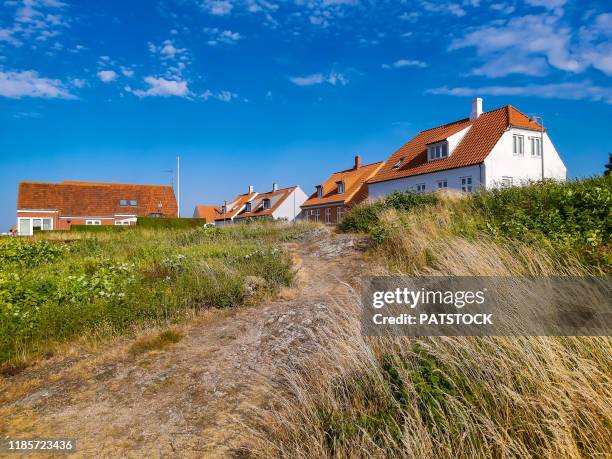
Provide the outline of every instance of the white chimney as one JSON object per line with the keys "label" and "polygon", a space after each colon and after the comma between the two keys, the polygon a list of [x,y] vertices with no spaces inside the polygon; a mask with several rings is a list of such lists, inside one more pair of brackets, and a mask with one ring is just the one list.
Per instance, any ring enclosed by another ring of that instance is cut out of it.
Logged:
{"label": "white chimney", "polygon": [[248,194],[252,194],[254,191],[254,187],[253,185],[249,185],[248,188]]}
{"label": "white chimney", "polygon": [[278,191],[279,187],[277,183],[273,183],[272,187],[272,191],[274,192]]}
{"label": "white chimney", "polygon": [[478,97],[478,98],[473,99],[472,104],[470,119],[472,121],[476,120],[482,113],[482,105],[483,99]]}

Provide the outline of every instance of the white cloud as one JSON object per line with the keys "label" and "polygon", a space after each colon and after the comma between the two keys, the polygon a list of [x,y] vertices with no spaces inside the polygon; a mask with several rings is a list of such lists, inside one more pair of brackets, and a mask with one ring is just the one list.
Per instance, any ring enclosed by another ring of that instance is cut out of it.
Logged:
{"label": "white cloud", "polygon": [[124,87],[126,91],[131,92],[139,98],[152,96],[167,97],[173,96],[180,97],[189,97],[191,94],[186,81],[174,80],[170,80],[160,77],[146,76],[143,81],[149,86],[146,90],[136,89],[135,91],[128,86]]}
{"label": "white cloud", "polygon": [[239,97],[237,94],[230,91],[224,90],[214,93],[210,90],[206,90],[201,96],[203,99],[207,100],[211,98],[218,100],[222,102],[229,102]]}
{"label": "white cloud", "polygon": [[9,72],[0,71],[0,96],[11,98],[20,98],[24,97],[73,99],[76,97],[71,94],[63,83],[59,80],[40,77],[36,71],[30,70],[28,71],[7,71]]}
{"label": "white cloud", "polygon": [[81,88],[85,86],[86,85],[86,81],[82,79],[76,78],[75,78],[71,80],[71,84],[75,87],[77,88]]}
{"label": "white cloud", "polygon": [[566,4],[568,0],[525,0],[525,3],[532,6],[540,6],[550,10],[562,7]]}
{"label": "white cloud", "polygon": [[601,101],[612,105],[612,87],[606,87],[595,85],[589,81],[583,82],[552,83],[546,84],[538,84],[522,86],[495,86],[473,87],[456,87],[450,88],[446,86],[432,89],[427,91],[427,93],[443,95],[460,96],[477,96],[481,95],[504,96],[523,96],[555,99],[584,100]]}
{"label": "white cloud", "polygon": [[400,59],[391,64],[383,64],[381,68],[387,69],[396,68],[409,67],[413,67],[424,68],[428,66],[425,62],[417,60],[404,59]]}
{"label": "white cloud", "polygon": [[122,66],[121,69],[121,73],[126,77],[131,77],[134,75],[134,71],[132,69],[125,67]]}
{"label": "white cloud", "polygon": [[0,29],[0,42],[5,42],[13,46],[18,47],[28,42],[36,42],[40,43],[45,41],[60,34],[62,29],[68,26],[68,22],[61,14],[62,9],[66,7],[65,3],[54,0],[23,0],[22,2],[12,1],[5,1],[2,7],[16,7],[13,15],[12,22],[9,26]]}
{"label": "white cloud", "polygon": [[433,13],[451,14],[457,17],[464,17],[467,13],[461,4],[457,3],[431,2],[429,1],[422,1],[421,5],[425,11]]}
{"label": "white cloud", "polygon": [[212,46],[214,46],[220,43],[227,44],[231,45],[236,43],[243,38],[241,34],[237,32],[229,30],[221,30],[217,28],[204,28],[203,31],[208,34],[210,38],[207,43]]}
{"label": "white cloud", "polygon": [[305,76],[298,76],[289,78],[291,82],[299,86],[308,86],[319,85],[325,83],[332,85],[345,85],[349,83],[345,76],[341,73],[333,71],[326,75],[322,73],[318,73]]}
{"label": "white cloud", "polygon": [[222,16],[230,14],[233,8],[233,4],[229,1],[225,0],[205,0],[202,5],[204,9],[208,12],[213,15]]}
{"label": "white cloud", "polygon": [[106,83],[114,81],[117,77],[117,73],[115,71],[111,70],[103,70],[97,72],[97,75],[101,81]]}

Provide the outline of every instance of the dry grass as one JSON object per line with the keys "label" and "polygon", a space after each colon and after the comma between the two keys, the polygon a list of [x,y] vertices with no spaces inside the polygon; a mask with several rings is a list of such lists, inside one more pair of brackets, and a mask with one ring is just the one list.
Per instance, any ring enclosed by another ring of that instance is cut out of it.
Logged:
{"label": "dry grass", "polygon": [[176,343],[180,341],[183,337],[182,333],[172,330],[166,330],[154,336],[150,336],[144,337],[134,342],[130,348],[130,353],[133,355],[138,355],[155,350],[159,350]]}
{"label": "dry grass", "polygon": [[[612,453],[612,342],[609,337],[496,337],[368,338],[361,335],[359,320],[359,299],[356,294],[352,309],[336,308],[323,331],[319,351],[300,369],[286,369],[282,387],[272,406],[255,413],[250,450],[258,457],[403,457],[428,458],[485,457],[610,457]],[[404,215],[389,210],[382,218],[388,236],[374,254],[375,259],[393,273],[440,275],[581,275],[594,271],[571,259],[559,260],[545,249],[514,241],[503,245],[483,236],[468,239],[457,236],[456,221],[449,207],[443,203],[438,207]]]}

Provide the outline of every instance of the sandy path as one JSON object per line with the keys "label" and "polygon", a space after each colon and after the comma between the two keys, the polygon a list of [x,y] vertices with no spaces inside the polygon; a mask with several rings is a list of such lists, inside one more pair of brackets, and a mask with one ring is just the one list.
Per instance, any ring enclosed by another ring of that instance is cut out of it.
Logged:
{"label": "sandy path", "polygon": [[[270,303],[214,316],[205,320],[197,319],[183,327],[185,337],[178,343],[161,351],[151,352],[136,358],[129,356],[127,341],[94,355],[77,355],[37,368],[28,369],[16,376],[4,379],[0,386],[0,435],[11,437],[30,438],[39,436],[70,437],[77,440],[77,456],[92,457],[226,457],[239,456],[245,440],[244,427],[250,408],[266,402],[273,395],[270,391],[281,364],[291,364],[308,354],[317,338],[318,325],[325,320],[327,307],[333,301],[341,302],[355,300],[348,286],[360,270],[360,242],[346,235],[295,243],[288,246],[299,268],[297,289],[287,298]],[[10,395],[11,385],[28,389],[18,391],[14,397]]]}

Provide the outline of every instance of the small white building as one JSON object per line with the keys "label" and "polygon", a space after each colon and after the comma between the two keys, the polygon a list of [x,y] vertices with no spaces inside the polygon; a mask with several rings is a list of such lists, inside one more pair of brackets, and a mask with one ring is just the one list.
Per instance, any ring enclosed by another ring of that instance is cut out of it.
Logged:
{"label": "small white building", "polygon": [[470,192],[480,187],[488,188],[521,185],[530,181],[545,179],[566,180],[567,170],[547,132],[542,126],[510,105],[488,112],[482,113],[482,98],[473,99],[470,117],[421,132],[394,153],[376,175],[368,181],[368,194],[370,198],[383,197],[395,191],[413,190],[419,192],[426,192],[447,188]]}
{"label": "small white building", "polygon": [[214,220],[216,225],[222,225],[233,222],[236,223],[252,219],[256,219],[265,217],[279,220],[294,221],[301,211],[300,207],[308,198],[299,186],[295,186],[284,188],[279,188],[278,184],[274,183],[271,191],[263,193],[255,192],[253,186],[249,186],[248,193],[237,196],[233,201],[224,203],[221,207],[219,215]]}

